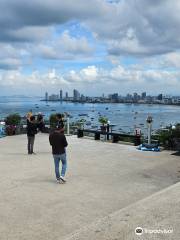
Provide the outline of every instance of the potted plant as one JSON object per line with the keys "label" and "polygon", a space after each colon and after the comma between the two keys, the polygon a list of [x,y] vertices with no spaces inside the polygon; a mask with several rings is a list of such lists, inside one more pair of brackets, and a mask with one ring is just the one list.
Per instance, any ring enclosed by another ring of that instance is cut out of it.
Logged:
{"label": "potted plant", "polygon": [[78,129],[77,130],[77,134],[78,138],[83,137],[84,134],[83,133],[84,125],[86,121],[85,119],[80,119],[77,123]]}
{"label": "potted plant", "polygon": [[101,131],[106,131],[106,129],[108,122],[108,118],[104,116],[100,116],[102,117],[99,117],[99,121],[101,125],[101,127],[100,125]]}
{"label": "potted plant", "polygon": [[21,116],[17,113],[13,114],[11,114],[7,116],[5,120],[6,126],[6,131],[7,135],[15,135],[16,131],[16,128],[17,130],[19,126],[21,121]]}

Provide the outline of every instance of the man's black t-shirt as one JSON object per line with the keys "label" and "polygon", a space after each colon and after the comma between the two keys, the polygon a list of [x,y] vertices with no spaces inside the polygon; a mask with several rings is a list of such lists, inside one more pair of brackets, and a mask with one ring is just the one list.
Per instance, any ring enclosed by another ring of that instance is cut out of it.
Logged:
{"label": "man's black t-shirt", "polygon": [[60,131],[55,131],[51,133],[49,137],[49,141],[51,146],[52,146],[52,153],[56,155],[57,154],[61,154],[65,153],[65,146],[66,148],[68,144],[66,138],[64,134],[59,132]]}

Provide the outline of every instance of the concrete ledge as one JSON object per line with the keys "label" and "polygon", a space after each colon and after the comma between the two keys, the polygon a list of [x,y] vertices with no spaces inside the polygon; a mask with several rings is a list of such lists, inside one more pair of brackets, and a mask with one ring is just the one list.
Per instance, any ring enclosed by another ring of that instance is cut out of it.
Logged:
{"label": "concrete ledge", "polygon": [[[178,240],[180,235],[180,183],[178,183],[135,203],[112,214],[93,223],[92,224],[81,229],[75,233],[63,239],[64,240],[91,240],[95,239],[102,240],[130,240],[139,239],[146,240],[157,239],[157,240],[161,239]],[[143,230],[143,235],[135,235],[135,229],[140,226]],[[151,229],[152,230],[169,230],[169,233],[157,232],[152,233]]]}

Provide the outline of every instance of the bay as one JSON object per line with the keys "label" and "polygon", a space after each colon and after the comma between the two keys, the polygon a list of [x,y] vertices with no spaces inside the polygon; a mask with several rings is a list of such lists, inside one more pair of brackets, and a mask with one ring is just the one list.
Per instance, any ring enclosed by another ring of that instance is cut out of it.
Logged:
{"label": "bay", "polygon": [[153,118],[153,128],[154,130],[162,128],[170,124],[174,124],[180,122],[180,106],[164,105],[133,104],[108,103],[104,104],[79,103],[65,102],[47,102],[41,101],[41,97],[33,97],[16,96],[12,97],[0,97],[0,117],[1,119],[5,118],[8,114],[14,113],[18,113],[22,116],[25,116],[28,111],[32,108],[33,113],[36,114],[40,112],[44,114],[47,120],[51,114],[58,112],[62,113],[66,112],[71,115],[70,121],[75,122],[83,118],[89,123],[86,127],[99,126],[98,120],[99,116],[106,116],[110,121],[110,123],[115,125],[113,130],[117,130],[121,132],[132,133],[135,127],[139,127],[145,134],[147,130],[146,119],[149,113]]}

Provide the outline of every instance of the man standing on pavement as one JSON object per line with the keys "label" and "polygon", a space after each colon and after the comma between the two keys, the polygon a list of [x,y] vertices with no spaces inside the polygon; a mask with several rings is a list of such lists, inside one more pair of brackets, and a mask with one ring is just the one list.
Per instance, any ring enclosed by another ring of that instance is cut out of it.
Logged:
{"label": "man standing on pavement", "polygon": [[[65,136],[63,132],[64,132],[62,126],[57,126],[53,132],[49,135],[49,140],[50,144],[52,147],[52,152],[54,160],[55,170],[55,172],[57,183],[66,183],[65,176],[67,165],[66,152],[65,148],[66,148],[68,144]],[[61,161],[62,165],[61,176],[59,170],[59,165]]]}
{"label": "man standing on pavement", "polygon": [[35,122],[35,118],[34,116],[30,116],[29,120],[28,118],[27,121],[27,132],[28,144],[27,149],[28,147],[28,154],[35,154],[33,150],[34,144],[35,136],[37,133],[37,126]]}

